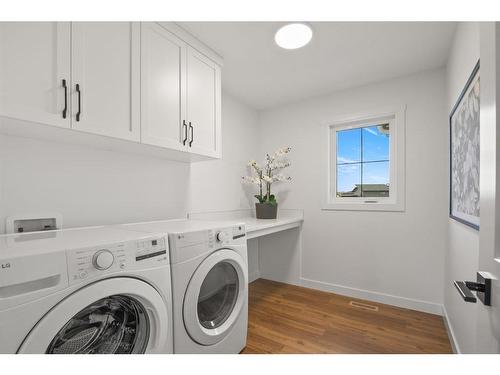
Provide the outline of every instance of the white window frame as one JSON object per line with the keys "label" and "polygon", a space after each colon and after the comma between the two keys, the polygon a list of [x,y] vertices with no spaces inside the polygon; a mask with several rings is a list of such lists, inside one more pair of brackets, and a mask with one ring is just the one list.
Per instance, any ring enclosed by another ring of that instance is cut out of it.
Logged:
{"label": "white window frame", "polygon": [[[406,106],[399,107],[378,112],[347,116],[336,118],[324,126],[324,134],[326,154],[323,159],[326,165],[324,169],[326,173],[324,181],[323,203],[322,210],[381,211],[405,211],[405,118]],[[353,129],[371,126],[389,122],[390,126],[389,166],[390,170],[390,190],[389,197],[336,197],[337,180],[337,149],[337,131]]]}

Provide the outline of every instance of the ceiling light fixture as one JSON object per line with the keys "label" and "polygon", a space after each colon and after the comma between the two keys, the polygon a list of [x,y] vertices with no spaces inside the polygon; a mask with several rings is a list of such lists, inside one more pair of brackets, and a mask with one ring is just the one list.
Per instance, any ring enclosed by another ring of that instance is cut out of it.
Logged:
{"label": "ceiling light fixture", "polygon": [[275,40],[276,44],[282,48],[287,49],[297,49],[302,47],[308,44],[312,38],[313,33],[311,27],[304,23],[291,23],[281,27],[275,34]]}

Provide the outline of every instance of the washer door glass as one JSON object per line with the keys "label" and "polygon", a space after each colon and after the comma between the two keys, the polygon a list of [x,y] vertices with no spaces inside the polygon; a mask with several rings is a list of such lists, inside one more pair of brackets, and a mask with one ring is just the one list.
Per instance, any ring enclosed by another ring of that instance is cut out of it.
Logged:
{"label": "washer door glass", "polygon": [[198,300],[197,309],[199,321],[204,328],[211,329],[220,327],[227,319],[231,314],[238,298],[239,282],[238,273],[232,264],[223,261],[218,263],[209,271],[204,280],[200,289]]}
{"label": "washer door glass", "polygon": [[113,295],[99,300],[83,309],[65,324],[51,342],[46,353],[59,354],[115,354],[144,353],[148,344],[150,330],[147,312],[141,303],[131,297],[124,295]]}

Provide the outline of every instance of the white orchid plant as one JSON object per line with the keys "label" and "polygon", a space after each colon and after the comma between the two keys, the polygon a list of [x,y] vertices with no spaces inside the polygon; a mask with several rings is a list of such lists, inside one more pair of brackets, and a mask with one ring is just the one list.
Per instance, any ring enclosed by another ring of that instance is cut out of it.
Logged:
{"label": "white orchid plant", "polygon": [[[245,183],[254,184],[259,186],[259,194],[255,195],[255,198],[262,204],[266,203],[276,205],[277,203],[275,196],[271,192],[271,187],[273,183],[287,181],[291,181],[291,177],[283,175],[282,170],[290,166],[290,162],[288,161],[287,157],[292,148],[288,147],[284,147],[279,149],[272,155],[267,154],[263,168],[254,160],[249,161],[248,165],[251,170],[251,175],[242,177],[242,182]],[[265,195],[264,192],[264,185],[265,187]]]}

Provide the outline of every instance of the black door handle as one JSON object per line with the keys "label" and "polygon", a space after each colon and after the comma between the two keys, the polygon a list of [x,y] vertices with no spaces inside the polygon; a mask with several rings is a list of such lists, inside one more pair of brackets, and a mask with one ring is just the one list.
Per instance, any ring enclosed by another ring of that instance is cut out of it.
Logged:
{"label": "black door handle", "polygon": [[63,119],[66,119],[67,115],[67,87],[66,80],[64,79],[62,79],[62,85],[64,89],[64,108],[62,112],[62,115]]}
{"label": "black door handle", "polygon": [[476,298],[472,292],[467,286],[465,281],[454,281],[454,284],[459,293],[463,299],[463,300],[467,302],[476,303],[477,299]]}
{"label": "black door handle", "polygon": [[189,127],[191,131],[191,139],[189,143],[190,148],[191,147],[194,139],[194,129],[192,125],[191,126],[191,122],[189,122]]}
{"label": "black door handle", "polygon": [[[454,281],[454,285],[464,301],[474,303],[476,303],[478,298],[482,301],[484,305],[489,306],[491,305],[491,276],[484,272],[477,272],[477,282],[467,281]],[[476,296],[471,292],[476,291]]]}
{"label": "black door handle", "polygon": [[76,121],[80,121],[81,111],[81,94],[80,85],[78,84],[76,84],[76,91],[78,94],[78,112],[76,114]]}
{"label": "black door handle", "polygon": [[185,145],[188,138],[188,130],[187,125],[185,120],[183,120],[183,124],[184,134],[185,135],[183,141],[183,145]]}

